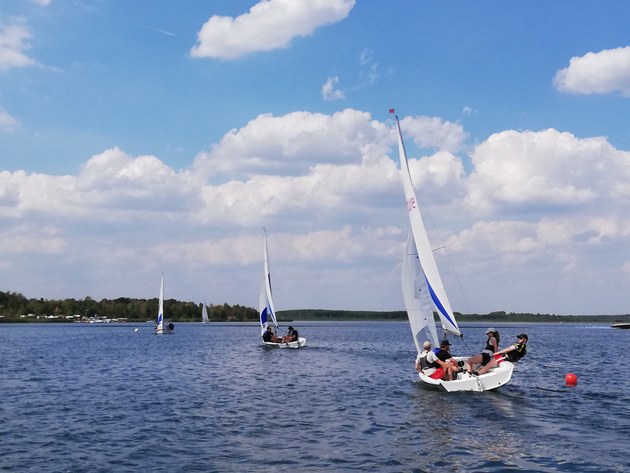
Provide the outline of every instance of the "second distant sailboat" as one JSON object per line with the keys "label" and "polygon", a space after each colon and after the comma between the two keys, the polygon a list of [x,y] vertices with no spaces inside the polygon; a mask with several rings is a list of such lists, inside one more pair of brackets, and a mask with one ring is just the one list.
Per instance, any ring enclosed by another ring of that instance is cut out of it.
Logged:
{"label": "second distant sailboat", "polygon": [[306,343],[306,339],[297,335],[295,340],[288,340],[293,331],[293,327],[289,327],[289,333],[286,337],[278,338],[277,333],[278,327],[275,310],[272,297],[271,278],[269,264],[266,230],[263,227],[264,235],[264,277],[260,293],[259,304],[259,312],[262,342],[264,346],[279,348],[302,348]]}
{"label": "second distant sailboat", "polygon": [[155,326],[155,334],[171,334],[174,328],[174,324],[170,322],[167,326],[164,317],[164,277],[162,274],[160,289],[159,303],[158,314]]}

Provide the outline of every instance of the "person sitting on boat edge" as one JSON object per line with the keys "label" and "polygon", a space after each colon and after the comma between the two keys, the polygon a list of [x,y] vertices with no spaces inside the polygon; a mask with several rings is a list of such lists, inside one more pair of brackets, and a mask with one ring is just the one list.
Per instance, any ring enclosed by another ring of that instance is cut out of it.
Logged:
{"label": "person sitting on boat edge", "polygon": [[440,342],[440,349],[437,354],[430,352],[427,356],[427,362],[431,362],[433,361],[439,365],[433,374],[429,375],[430,378],[437,379],[441,379],[445,381],[449,381],[457,379],[457,373],[459,372],[459,368],[455,360],[449,352],[450,346],[451,345],[449,341],[445,339]]}
{"label": "person sitting on boat edge", "polygon": [[493,357],[487,365],[481,367],[478,371],[479,375],[483,374],[495,366],[496,366],[505,360],[512,362],[517,362],[525,356],[527,351],[526,346],[528,339],[528,334],[520,334],[516,336],[518,342],[502,350],[496,352]]}
{"label": "person sitting on boat edge", "polygon": [[286,343],[290,343],[296,341],[297,343],[299,336],[298,331],[296,330],[291,326],[288,327],[288,332],[286,336],[282,338],[282,342]]}
{"label": "person sitting on boat edge", "polygon": [[483,374],[506,359],[509,361],[514,362],[518,361],[527,354],[526,345],[528,338],[527,334],[520,334],[516,336],[518,341],[517,343],[495,353],[491,361],[486,365],[481,367],[478,371],[479,375]]}
{"label": "person sitting on boat edge", "polygon": [[526,345],[528,341],[528,334],[520,334],[516,336],[518,342],[514,344],[495,353],[494,359],[499,363],[504,359],[506,359],[511,362],[517,362],[521,359],[526,355],[527,351]]}
{"label": "person sitting on boat edge", "polygon": [[430,352],[435,359],[435,353],[431,349],[432,345],[430,341],[426,340],[423,344],[423,349],[418,355],[416,359],[415,366],[415,370],[426,375],[431,375],[436,371],[437,365],[434,360],[430,362],[426,359]]}
{"label": "person sitting on boat edge", "polygon": [[[481,353],[469,357],[466,361],[466,366],[468,373],[479,374],[479,370],[473,371],[474,365],[481,365],[480,369],[485,367],[491,360],[493,355],[498,349],[500,337],[498,332],[493,327],[487,329],[486,333],[487,337],[486,344]],[[487,370],[482,371],[486,372]]]}
{"label": "person sitting on boat edge", "polygon": [[267,326],[267,330],[263,333],[262,337],[264,342],[271,343],[277,343],[281,340],[278,339],[273,331],[271,326]]}

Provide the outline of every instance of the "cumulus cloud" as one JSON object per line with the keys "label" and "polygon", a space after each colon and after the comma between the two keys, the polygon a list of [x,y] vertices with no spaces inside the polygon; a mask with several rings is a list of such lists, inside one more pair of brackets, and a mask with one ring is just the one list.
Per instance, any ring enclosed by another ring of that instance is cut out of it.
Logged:
{"label": "cumulus cloud", "polygon": [[27,56],[25,52],[28,48],[28,41],[31,36],[30,32],[23,19],[18,18],[7,24],[0,25],[0,71],[2,71],[14,68],[19,68],[36,65],[35,61]]}
{"label": "cumulus cloud", "polygon": [[294,112],[278,117],[267,114],[258,116],[242,128],[232,130],[224,136],[220,142],[211,148],[209,152],[202,153],[195,159],[195,167],[202,169],[210,174],[223,173],[238,173],[255,174],[282,173],[291,175],[302,174],[312,165],[324,163],[334,163],[339,164],[360,160],[363,146],[386,136],[391,132],[383,124],[371,120],[370,114],[351,109],[347,109],[332,115],[306,112]]}
{"label": "cumulus cloud", "polygon": [[417,145],[422,147],[437,148],[441,150],[456,152],[460,150],[468,135],[460,124],[449,122],[443,122],[440,118],[434,117],[405,117],[400,121],[401,129],[410,134],[413,140]]}
{"label": "cumulus cloud", "polygon": [[345,99],[345,93],[341,90],[336,87],[339,82],[339,76],[329,77],[326,82],[322,87],[322,96],[324,100],[340,100]]}
{"label": "cumulus cloud", "polygon": [[544,207],[548,210],[569,209],[595,203],[606,197],[613,199],[627,195],[619,179],[628,179],[630,175],[630,153],[617,150],[604,138],[599,137],[580,139],[569,133],[551,129],[538,132],[525,132],[507,131],[492,135],[487,141],[477,146],[472,155],[474,170],[468,180],[469,191],[468,204],[473,211],[480,213],[498,211],[507,212],[539,210]]}
{"label": "cumulus cloud", "polygon": [[[168,288],[179,297],[193,297],[209,286],[216,290],[214,302],[255,304],[261,273],[262,225],[270,230],[270,248],[277,270],[273,277],[286,289],[282,308],[323,307],[317,295],[323,292],[334,308],[391,309],[392,293],[400,291],[399,267],[408,222],[399,172],[395,128],[351,108],[331,115],[296,111],[282,116],[259,115],[241,128],[231,130],[208,151],[199,155],[189,168],[176,171],[155,155],[130,155],[115,147],[88,158],[76,175],[59,176],[0,171],[0,242],[5,249],[1,274],[11,274],[9,289],[34,288],[38,297],[65,297],[66,293],[45,293],[62,289],[49,285],[60,265],[70,265],[78,287],[88,295],[100,297],[152,296],[160,273],[175,274]],[[543,296],[549,284],[558,290],[626,275],[629,260],[618,255],[630,242],[629,193],[630,153],[613,147],[604,137],[582,138],[552,129],[535,132],[506,131],[493,135],[470,151],[470,170],[465,169],[465,132],[461,126],[431,117],[402,117],[405,139],[423,146],[422,157],[410,150],[409,165],[434,248],[441,270],[457,263],[457,278],[463,282],[467,300],[478,310],[531,310],[534,303],[542,311],[555,310],[557,295]],[[567,299],[593,308],[593,292]],[[443,275],[448,288],[460,284],[447,269]],[[536,304],[529,291],[522,295],[517,288],[524,284],[534,285]],[[456,293],[452,295],[456,307],[468,310]],[[493,288],[492,307],[488,307],[487,288]]]}
{"label": "cumulus cloud", "polygon": [[290,0],[262,0],[251,8],[247,13],[234,18],[226,16],[213,16],[206,22],[198,33],[197,43],[191,50],[191,56],[224,59],[235,59],[250,53],[260,51],[269,51],[280,48],[286,48],[294,38],[311,35],[316,28],[343,20],[354,6],[356,0],[310,0],[306,2],[298,2]]}
{"label": "cumulus cloud", "polygon": [[554,79],[554,85],[562,92],[578,94],[602,94],[618,92],[625,96],[630,96],[630,46],[606,50],[596,53],[590,52],[583,56],[571,58],[568,67],[558,71]]}

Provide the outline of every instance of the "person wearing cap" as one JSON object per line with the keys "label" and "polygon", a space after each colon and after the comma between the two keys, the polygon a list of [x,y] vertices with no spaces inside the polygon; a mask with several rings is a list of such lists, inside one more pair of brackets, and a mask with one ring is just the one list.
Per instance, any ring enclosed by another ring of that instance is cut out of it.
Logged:
{"label": "person wearing cap", "polygon": [[[510,346],[495,353],[495,357],[498,360],[502,358],[505,358],[512,362],[517,362],[525,356],[527,352],[526,345],[528,341],[528,334],[520,334],[516,336],[518,342]],[[502,355],[499,359],[498,355]]]}
{"label": "person wearing cap", "polygon": [[495,353],[491,361],[487,365],[483,366],[478,370],[478,374],[483,374],[506,359],[512,362],[518,361],[526,355],[526,346],[528,339],[527,334],[520,334],[516,336],[517,339],[517,343],[510,346]]}
{"label": "person wearing cap", "polygon": [[431,350],[432,346],[431,342],[427,340],[423,344],[423,349],[418,355],[416,359],[415,366],[416,371],[421,372],[426,375],[430,375],[434,373],[438,365],[435,361],[435,353]]}
{"label": "person wearing cap", "polygon": [[457,363],[450,353],[450,342],[445,339],[440,342],[440,350],[436,353],[431,352],[431,353],[427,355],[427,361],[433,358],[430,354],[434,354],[435,358],[435,362],[437,365],[435,372],[428,376],[434,379],[441,379],[445,381],[450,381],[455,379],[459,370]]}
{"label": "person wearing cap", "polygon": [[[485,347],[482,352],[467,359],[466,364],[468,373],[479,374],[479,370],[473,371],[474,365],[481,365],[480,369],[486,367],[491,360],[494,353],[498,351],[499,335],[495,328],[490,327],[486,331],[487,338]],[[487,369],[482,371],[487,372]]]}

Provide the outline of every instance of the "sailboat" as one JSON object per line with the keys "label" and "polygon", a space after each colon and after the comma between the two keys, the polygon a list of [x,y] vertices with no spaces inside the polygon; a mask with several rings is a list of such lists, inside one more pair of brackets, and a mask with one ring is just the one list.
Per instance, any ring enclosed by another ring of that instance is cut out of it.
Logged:
{"label": "sailboat", "polygon": [[[463,337],[458,325],[441,279],[420,211],[412,181],[398,117],[396,115],[400,164],[407,207],[410,223],[410,230],[403,259],[401,279],[405,304],[414,341],[417,351],[421,352],[421,338],[429,339],[434,347],[439,346],[439,342],[434,314],[436,311],[446,338],[447,334]],[[478,376],[471,375],[467,373],[460,373],[457,380],[447,381],[433,379],[421,372],[418,376],[422,382],[439,387],[447,391],[484,391],[494,389],[507,383],[511,378],[514,366],[510,361],[503,361],[488,372]],[[454,357],[461,367],[464,363],[467,357]]]}
{"label": "sailboat", "polygon": [[205,301],[202,305],[202,322],[203,324],[207,324],[209,322],[207,310],[207,305],[206,307]]}
{"label": "sailboat", "polygon": [[164,277],[162,274],[161,280],[159,302],[158,314],[155,326],[155,334],[171,334],[174,328],[174,324],[170,322],[167,326],[164,317],[164,308],[163,310],[164,302]]}
{"label": "sailboat", "polygon": [[[271,278],[269,264],[266,230],[263,227],[264,237],[264,276],[259,298],[259,312],[261,332],[261,337],[266,331],[268,327],[272,327],[273,332],[277,334],[278,326],[272,295]],[[266,342],[262,340],[264,346],[276,348],[302,348],[306,343],[306,339],[300,336],[297,341],[287,342]]]}

